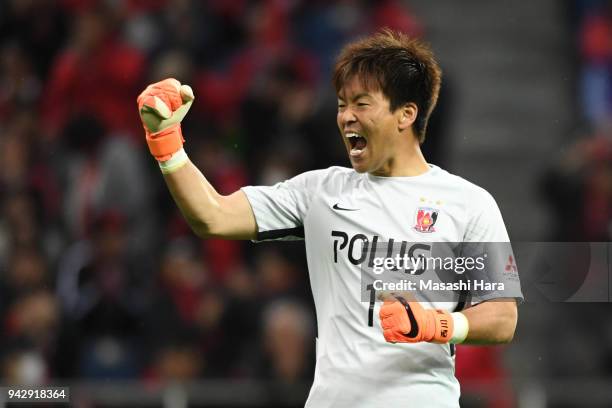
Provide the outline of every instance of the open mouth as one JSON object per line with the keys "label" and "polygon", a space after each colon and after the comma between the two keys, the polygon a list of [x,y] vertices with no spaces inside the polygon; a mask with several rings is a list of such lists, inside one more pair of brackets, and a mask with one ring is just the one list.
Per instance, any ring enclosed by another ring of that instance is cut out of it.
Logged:
{"label": "open mouth", "polygon": [[359,134],[352,132],[348,132],[346,136],[349,142],[351,148],[350,151],[350,155],[354,157],[360,155],[367,146],[367,139]]}

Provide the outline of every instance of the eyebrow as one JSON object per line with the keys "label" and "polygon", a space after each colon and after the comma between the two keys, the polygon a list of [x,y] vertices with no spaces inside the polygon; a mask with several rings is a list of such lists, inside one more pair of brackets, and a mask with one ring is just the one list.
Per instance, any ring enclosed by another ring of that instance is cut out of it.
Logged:
{"label": "eyebrow", "polygon": [[[370,94],[366,92],[363,92],[356,95],[352,98],[353,101],[357,100],[363,97],[371,97],[371,95]],[[338,99],[345,101],[344,100],[339,94],[338,97]]]}

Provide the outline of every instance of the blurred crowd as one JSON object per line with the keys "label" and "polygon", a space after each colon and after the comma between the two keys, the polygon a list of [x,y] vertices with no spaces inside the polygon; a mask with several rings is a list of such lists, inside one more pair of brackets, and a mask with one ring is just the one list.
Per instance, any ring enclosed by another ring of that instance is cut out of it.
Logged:
{"label": "blurred crowd", "polygon": [[[171,76],[192,85],[197,99],[183,125],[188,154],[220,193],[229,193],[246,184],[272,184],[306,170],[348,163],[335,126],[336,99],[329,80],[335,54],[346,41],[384,26],[423,36],[424,26],[401,1],[211,0],[7,0],[0,2],[0,177],[0,373],[7,383],[43,383],[52,379],[141,379],[149,382],[203,378],[264,378],[290,383],[312,380],[316,326],[302,244],[264,244],[196,239],[171,200],[155,163],[148,155],[136,109],[136,95],[149,83]],[[567,148],[543,180],[544,192],[561,222],[553,238],[569,240],[610,240],[612,233],[612,9],[609,2],[584,1],[576,24],[579,107],[586,124],[580,142]],[[497,349],[471,350],[457,369],[477,378],[505,378]],[[446,98],[442,98],[432,119],[425,148],[429,162],[445,165],[440,152]]]}
{"label": "blurred crowd", "polygon": [[612,241],[612,2],[608,0],[576,0],[571,3],[570,11],[576,71],[575,106],[574,105],[576,128],[565,145],[561,146],[553,163],[542,179],[541,189],[552,210],[554,221],[550,236],[545,238],[552,240],[581,242],[596,241]]}
{"label": "blurred crowd", "polygon": [[197,100],[184,124],[188,154],[221,193],[229,193],[246,184],[271,184],[309,169],[347,162],[335,128],[336,101],[330,83],[330,71],[336,51],[348,39],[386,25],[419,36],[422,25],[397,1],[320,1],[60,0],[0,1],[0,162],[4,164],[0,177],[0,325],[0,370],[8,383],[39,383],[70,378],[97,379],[187,380],[197,378],[264,378],[290,383],[313,380],[315,322],[302,245],[250,243],[196,239],[177,210],[146,147],[134,100],[145,84],[171,76],[193,86]]}

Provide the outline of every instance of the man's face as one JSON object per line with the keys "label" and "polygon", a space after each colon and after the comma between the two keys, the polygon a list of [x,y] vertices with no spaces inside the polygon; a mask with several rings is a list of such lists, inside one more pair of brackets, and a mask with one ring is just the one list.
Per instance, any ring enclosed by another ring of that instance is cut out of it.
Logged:
{"label": "man's face", "polygon": [[368,172],[377,175],[386,176],[392,164],[395,148],[395,143],[399,136],[398,124],[402,110],[390,111],[390,102],[381,90],[365,89],[358,78],[353,76],[338,93],[338,106],[337,123],[349,156],[353,168],[360,173]]}

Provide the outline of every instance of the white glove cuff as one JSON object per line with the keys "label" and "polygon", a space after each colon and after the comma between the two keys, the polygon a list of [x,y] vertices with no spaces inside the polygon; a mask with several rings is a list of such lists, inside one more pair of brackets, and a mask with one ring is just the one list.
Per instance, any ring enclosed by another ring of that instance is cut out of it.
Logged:
{"label": "white glove cuff", "polygon": [[469,329],[469,325],[467,317],[463,314],[459,312],[450,313],[453,319],[454,325],[453,335],[448,343],[458,344],[463,342],[466,338],[468,334]]}
{"label": "white glove cuff", "polygon": [[189,160],[187,155],[183,148],[182,148],[172,155],[171,158],[166,161],[158,162],[162,173],[165,174],[169,174],[177,170],[186,164]]}

